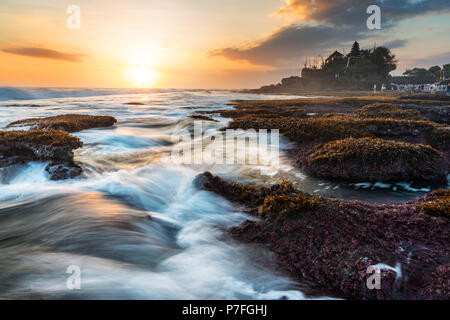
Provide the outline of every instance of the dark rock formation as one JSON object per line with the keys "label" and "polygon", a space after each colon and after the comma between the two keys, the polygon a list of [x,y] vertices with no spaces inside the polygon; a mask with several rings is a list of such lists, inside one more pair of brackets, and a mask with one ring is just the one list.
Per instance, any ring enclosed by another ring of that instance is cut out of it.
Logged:
{"label": "dark rock formation", "polygon": [[128,105],[145,105],[145,103],[139,102],[128,102],[124,104]]}
{"label": "dark rock formation", "polygon": [[55,180],[75,177],[81,173],[81,168],[73,161],[73,150],[82,146],[81,140],[65,132],[56,130],[31,130],[27,131],[0,131],[0,167],[10,166],[14,164],[23,163],[30,161],[43,161],[52,163],[46,168],[51,175],[51,179]]}
{"label": "dark rock formation", "polygon": [[68,132],[76,132],[85,129],[113,126],[117,121],[113,116],[96,116],[72,114],[64,114],[66,115],[61,115],[42,118],[30,118],[17,121],[11,123],[6,127],[21,127],[28,126],[32,129],[53,130],[60,130]]}
{"label": "dark rock formation", "polygon": [[77,164],[73,161],[68,161],[70,162],[60,163],[51,163],[46,167],[46,171],[49,172],[51,180],[55,180],[70,179],[74,178],[78,176],[82,173],[82,168]]}
{"label": "dark rock formation", "polygon": [[435,122],[445,124],[450,124],[450,103],[447,102],[447,106],[439,105],[429,106],[425,106],[414,104],[408,103],[403,106],[402,104],[399,104],[400,107],[405,108],[418,110],[423,116]]}
{"label": "dark rock formation", "polygon": [[[373,205],[355,201],[348,201],[308,195],[295,190],[292,184],[286,182],[266,188],[229,183],[207,172],[197,177],[195,182],[198,187],[217,193],[234,202],[244,205],[246,212],[261,219],[248,221],[228,231],[240,241],[264,244],[277,254],[281,265],[297,279],[326,289],[341,297],[351,299],[439,299],[448,300],[450,296],[449,278],[450,274],[449,252],[450,238],[450,218],[421,213],[419,205],[431,201],[437,201],[442,198],[442,194],[434,193],[404,204],[382,205]],[[367,285],[368,277],[374,274],[369,272],[367,267],[384,263],[392,268],[381,270],[381,289],[369,289]]]}

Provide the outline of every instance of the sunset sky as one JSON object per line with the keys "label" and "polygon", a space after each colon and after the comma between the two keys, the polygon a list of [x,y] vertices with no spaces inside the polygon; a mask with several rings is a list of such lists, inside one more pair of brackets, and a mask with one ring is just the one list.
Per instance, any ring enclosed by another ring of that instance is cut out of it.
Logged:
{"label": "sunset sky", "polygon": [[[396,75],[413,66],[426,67],[450,63],[450,0],[208,0],[129,0],[125,1],[103,0],[39,0],[0,0],[0,86],[67,87],[100,87],[117,88],[147,86],[162,88],[253,88],[279,81],[284,76],[299,75],[305,56],[326,55],[336,50],[349,52],[352,42],[358,40],[363,48],[387,44],[400,60]],[[377,3],[382,9],[382,30],[368,30],[366,26],[366,8]],[[69,5],[77,5],[81,10],[81,30],[69,30],[65,22],[69,16],[66,11]]]}

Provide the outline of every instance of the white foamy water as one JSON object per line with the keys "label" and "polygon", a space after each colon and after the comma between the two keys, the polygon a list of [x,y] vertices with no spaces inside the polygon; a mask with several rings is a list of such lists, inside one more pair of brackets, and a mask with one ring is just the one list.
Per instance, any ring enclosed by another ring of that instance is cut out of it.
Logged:
{"label": "white foamy water", "polygon": [[[273,99],[282,97],[247,95],[223,91],[143,90],[62,90],[58,89],[30,90],[0,88],[0,127],[4,128],[8,123],[25,118],[72,113],[115,116],[119,122],[113,127],[85,130],[74,134],[84,141],[84,146],[75,152],[75,158],[85,170],[83,176],[66,181],[50,181],[44,163],[36,162],[0,169],[0,298],[76,298],[99,299],[119,298],[132,299],[307,299],[300,284],[275,270],[274,257],[266,249],[238,243],[227,236],[226,229],[250,218],[226,200],[212,193],[197,189],[192,182],[197,175],[207,170],[226,179],[261,184],[275,183],[286,177],[294,181],[300,189],[336,197],[397,202],[413,198],[418,194],[385,190],[368,192],[308,177],[293,167],[282,151],[279,164],[275,166],[251,165],[204,165],[190,166],[172,162],[169,155],[178,142],[172,137],[193,132],[193,120],[188,117],[196,111],[230,109],[229,102],[234,99]],[[69,276],[66,271],[73,264],[81,269],[81,290],[68,290],[66,283]],[[207,136],[218,132],[228,121],[217,116],[218,122],[203,122]],[[290,145],[282,139],[280,145],[282,149]]]}
{"label": "white foamy water", "polygon": [[[187,166],[173,163],[167,157],[174,145],[170,136],[189,131],[192,125],[189,115],[198,110],[231,108],[225,104],[240,96],[227,92],[150,91],[143,93],[116,91],[74,90],[38,90],[2,89],[3,96],[0,105],[0,126],[5,127],[9,122],[29,117],[47,116],[68,113],[111,115],[118,119],[118,124],[110,128],[86,130],[75,134],[83,140],[84,147],[76,152],[76,159],[84,168],[84,175],[77,179],[62,181],[50,181],[45,169],[46,164],[37,162],[1,169],[2,180],[0,186],[0,298],[86,298],[90,299],[117,298],[144,299],[277,299],[282,298],[301,299],[306,298],[295,281],[277,273],[263,261],[274,259],[264,250],[237,243],[226,236],[225,229],[248,218],[224,199],[209,192],[199,190],[191,183],[196,175],[209,168]],[[69,276],[66,271],[70,265],[80,266],[81,274],[81,290],[68,290],[66,283]],[[220,172],[230,177],[239,175],[239,168],[222,166]],[[222,124],[206,124],[210,130],[218,130]],[[128,102],[139,102],[145,105],[132,105]]]}

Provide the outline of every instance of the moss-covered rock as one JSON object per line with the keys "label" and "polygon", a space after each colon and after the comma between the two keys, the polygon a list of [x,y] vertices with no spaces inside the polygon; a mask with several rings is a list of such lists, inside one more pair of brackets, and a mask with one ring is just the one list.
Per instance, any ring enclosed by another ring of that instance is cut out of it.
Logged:
{"label": "moss-covered rock", "polygon": [[286,117],[278,118],[269,118],[250,116],[235,119],[229,124],[228,128],[233,129],[279,129],[281,133],[294,142],[302,143],[312,141],[325,142],[353,137],[381,137],[397,139],[425,141],[431,132],[437,129],[434,123],[426,121],[388,119],[359,119],[348,117],[313,118],[299,119],[294,119]]}
{"label": "moss-covered rock", "polygon": [[301,193],[297,193],[294,195],[282,195],[268,196],[264,199],[263,208],[263,213],[268,214],[271,212],[276,212],[280,214],[287,215],[291,215],[300,214],[304,210],[310,210],[314,208],[317,204],[317,200],[312,196]]}
{"label": "moss-covered rock", "polygon": [[435,191],[426,196],[420,204],[418,204],[417,209],[422,213],[434,216],[440,216],[450,218],[450,190],[449,189],[445,190],[441,190]]}
{"label": "moss-covered rock", "polygon": [[337,93],[332,93],[337,97],[304,98],[277,100],[239,100],[233,102],[234,110],[216,111],[203,111],[206,113],[220,113],[224,116],[234,118],[250,115],[270,114],[274,117],[282,116],[287,117],[297,117],[314,116],[323,117],[324,114],[335,113],[350,115],[363,106],[371,104],[389,103],[395,105],[399,108],[412,109],[418,110],[422,116],[439,123],[450,123],[450,106],[447,101],[438,101],[414,99],[399,99],[394,97],[382,96],[365,96],[357,97],[353,93],[351,97],[345,96],[341,96],[349,93]]}
{"label": "moss-covered rock", "polygon": [[363,138],[357,139],[349,138],[317,146],[316,151],[308,157],[304,167],[305,171],[314,176],[355,181],[387,182],[410,181],[437,183],[447,183],[447,176],[448,170],[445,158],[442,153],[431,147],[426,145],[405,143],[375,138]]}
{"label": "moss-covered rock", "polygon": [[61,115],[41,118],[30,118],[17,121],[11,123],[6,127],[30,127],[31,129],[54,130],[60,130],[68,132],[77,132],[86,129],[102,127],[106,127],[114,125],[117,121],[113,116],[96,116],[72,114]]}
{"label": "moss-covered rock", "polygon": [[[47,168],[51,175],[51,178],[55,180],[69,177],[73,177],[81,173],[81,168],[73,162],[73,150],[83,146],[80,139],[65,132],[56,130],[30,130],[28,131],[0,131],[0,167],[31,161],[35,161],[52,162]],[[67,175],[62,173],[67,171]]]}
{"label": "moss-covered rock", "polygon": [[404,109],[396,107],[393,103],[377,103],[373,104],[367,105],[356,111],[357,116],[364,119],[371,118],[389,118],[396,119],[419,120],[429,120],[421,114],[420,111],[412,109]]}
{"label": "moss-covered rock", "polygon": [[[249,186],[225,181],[208,173],[197,176],[196,182],[199,187],[212,191],[238,203],[248,213],[260,218],[245,221],[242,225],[229,229],[229,233],[243,242],[258,243],[265,245],[277,254],[279,264],[294,277],[303,282],[334,292],[337,296],[350,299],[450,299],[448,281],[450,274],[449,257],[450,219],[423,214],[416,208],[426,200],[430,200],[427,196],[404,204],[378,205],[308,195],[294,189],[292,185],[286,182],[268,187]],[[378,264],[387,264],[393,268],[381,270],[381,289],[371,291],[366,284],[368,279],[373,273],[368,272],[368,267]],[[402,274],[398,274],[392,269],[399,265]],[[242,190],[248,191],[245,197],[239,197]]]}

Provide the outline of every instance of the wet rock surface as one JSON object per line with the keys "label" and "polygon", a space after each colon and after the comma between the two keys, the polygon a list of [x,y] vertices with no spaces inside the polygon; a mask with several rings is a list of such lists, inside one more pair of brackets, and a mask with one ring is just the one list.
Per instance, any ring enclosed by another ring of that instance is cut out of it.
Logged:
{"label": "wet rock surface", "polygon": [[54,180],[78,176],[81,172],[81,168],[73,161],[73,150],[81,147],[82,143],[80,139],[62,131],[54,130],[31,130],[27,131],[0,131],[0,167],[4,167],[16,164],[32,161],[36,161],[51,162],[47,169]]}
{"label": "wet rock surface", "polygon": [[[329,290],[341,297],[351,299],[450,299],[450,260],[448,248],[450,244],[450,221],[447,217],[425,214],[421,208],[424,203],[436,203],[445,198],[445,191],[435,192],[403,204],[383,205],[373,205],[357,201],[348,201],[308,195],[295,190],[292,184],[286,181],[270,187],[259,187],[227,182],[207,172],[196,178],[195,183],[197,187],[217,193],[243,207],[246,212],[259,220],[249,220],[240,225],[229,230],[230,234],[244,242],[263,244],[277,254],[284,269],[291,273],[297,279]],[[381,269],[380,290],[371,290],[367,285],[368,277],[374,274],[367,271],[369,267],[377,264]]]}
{"label": "wet rock surface", "polygon": [[[419,161],[393,161],[386,166],[381,166],[367,156],[363,166],[349,162],[343,163],[335,162],[314,167],[309,171],[319,177],[338,178],[355,181],[374,181],[393,182],[418,180],[425,182],[442,184],[446,182],[446,175],[450,162],[450,130],[444,124],[431,121],[423,115],[424,110],[433,110],[441,115],[450,110],[450,106],[446,102],[434,101],[404,100],[389,98],[377,100],[361,97],[363,98],[321,98],[302,101],[297,100],[253,101],[238,101],[235,106],[237,110],[227,110],[219,112],[224,116],[232,117],[232,121],[228,125],[227,129],[277,129],[291,141],[295,143],[289,153],[299,167],[306,168],[307,159],[323,143],[352,138],[380,138],[394,142],[403,142],[431,146],[444,154],[432,156],[434,162],[426,160],[424,164]],[[390,158],[389,154],[393,149],[379,149],[374,159],[382,157]],[[407,148],[396,148],[396,155],[404,151],[404,160],[408,157]],[[418,109],[408,109],[409,105],[415,105]],[[440,112],[431,104],[438,104]],[[334,112],[324,114],[333,108]],[[425,151],[430,147],[420,147]],[[369,101],[373,103],[360,106]],[[446,121],[444,116],[441,121]],[[409,150],[414,149],[411,145]]]}

